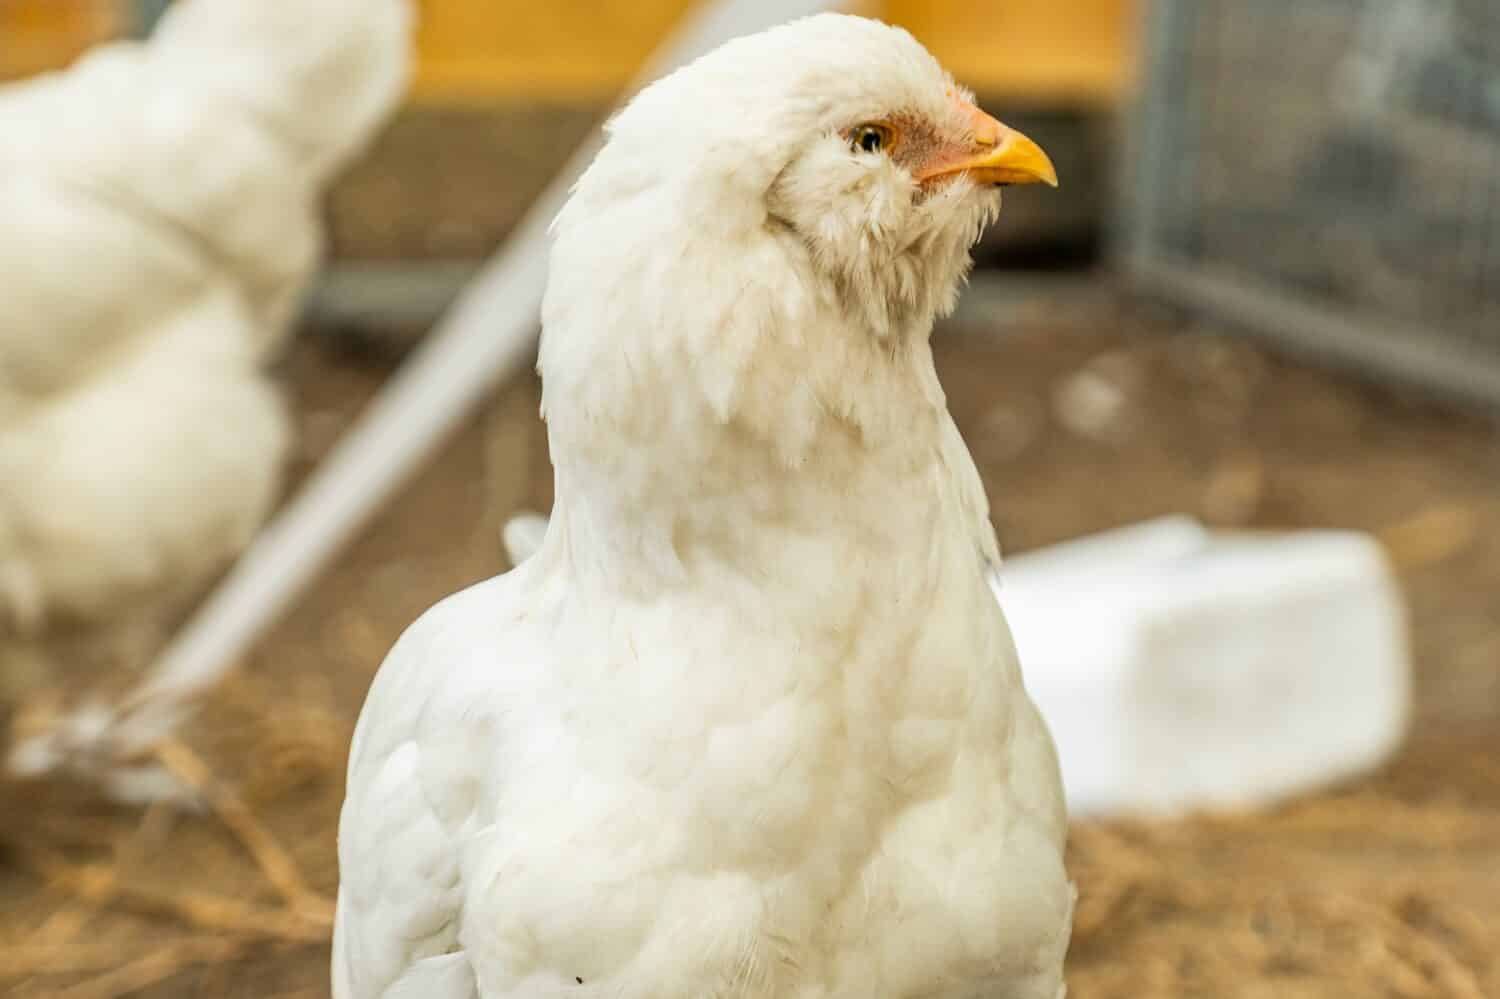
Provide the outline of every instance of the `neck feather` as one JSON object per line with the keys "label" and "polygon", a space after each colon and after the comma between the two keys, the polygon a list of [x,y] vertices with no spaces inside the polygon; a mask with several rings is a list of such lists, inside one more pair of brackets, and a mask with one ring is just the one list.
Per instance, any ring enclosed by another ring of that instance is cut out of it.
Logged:
{"label": "neck feather", "polygon": [[722,415],[709,395],[662,371],[663,382],[638,403],[655,418],[630,424],[592,423],[585,438],[571,420],[552,419],[549,430],[556,473],[555,521],[570,564],[580,575],[625,580],[648,590],[700,582],[702,572],[729,572],[749,580],[787,577],[812,563],[845,564],[855,551],[899,557],[897,549],[919,537],[911,528],[940,522],[949,503],[944,442],[949,422],[925,340],[882,354],[880,390],[839,395],[836,401],[808,394],[808,379],[789,379],[778,386],[761,381],[740,396],[746,403]]}
{"label": "neck feather", "polygon": [[678,585],[711,568],[751,580],[790,573],[900,544],[921,544],[912,526],[957,516],[952,481],[978,482],[947,413],[930,352],[931,315],[907,324],[897,335],[874,330],[817,269],[795,233],[763,223],[682,228],[679,213],[639,211],[641,198],[595,206],[592,226],[565,215],[554,247],[540,360],[556,485],[555,513],[548,548],[578,573],[647,590]]}

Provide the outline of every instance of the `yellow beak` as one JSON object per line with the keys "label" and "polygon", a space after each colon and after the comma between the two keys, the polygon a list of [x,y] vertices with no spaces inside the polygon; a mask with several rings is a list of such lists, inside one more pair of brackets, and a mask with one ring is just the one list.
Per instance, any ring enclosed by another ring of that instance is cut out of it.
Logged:
{"label": "yellow beak", "polygon": [[969,120],[972,147],[950,156],[942,157],[917,173],[917,179],[924,183],[959,174],[966,174],[980,185],[1003,185],[1043,183],[1055,188],[1058,184],[1056,170],[1046,153],[1034,142],[1023,134],[1004,125],[975,106],[955,96]]}

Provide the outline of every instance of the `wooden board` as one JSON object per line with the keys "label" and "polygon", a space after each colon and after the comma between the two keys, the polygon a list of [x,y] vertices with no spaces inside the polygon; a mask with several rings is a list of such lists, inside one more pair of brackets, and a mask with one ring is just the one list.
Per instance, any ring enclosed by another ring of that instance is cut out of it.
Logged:
{"label": "wooden board", "polygon": [[[590,106],[608,103],[633,76],[645,57],[695,0],[634,0],[629,4],[602,4],[592,0],[416,0],[420,15],[414,98],[424,103],[446,105],[557,103]],[[908,27],[965,83],[992,98],[1041,105],[1096,105],[1114,102],[1130,84],[1138,0],[1005,0],[863,0],[858,9]],[[89,46],[125,28],[134,13],[131,0],[0,0],[0,80],[63,66]]]}
{"label": "wooden board", "polygon": [[[419,38],[419,66],[415,92],[418,99],[438,103],[533,102],[603,103],[625,85],[653,46],[692,3],[688,0],[636,0],[632,4],[607,5],[585,0],[554,0],[546,5],[509,0],[420,0],[423,20]],[[1099,104],[1115,101],[1129,83],[1137,0],[1071,0],[1067,4],[1033,0],[870,0],[862,9],[909,28],[967,84],[991,97],[1041,104]]]}
{"label": "wooden board", "polygon": [[126,22],[124,15],[128,13],[120,3],[109,0],[0,0],[0,80],[14,79],[66,65],[89,47],[116,34]]}
{"label": "wooden board", "polygon": [[549,0],[545,4],[512,0],[419,0],[421,19],[418,40],[419,62],[414,94],[424,101],[468,103],[501,100],[516,102],[601,103],[609,100],[632,76],[675,21],[692,5],[692,0],[634,0],[629,4],[602,4],[592,0]]}
{"label": "wooden board", "polygon": [[883,13],[889,20],[909,28],[964,83],[988,96],[1037,103],[1095,104],[1112,102],[1121,97],[1129,85],[1133,66],[1138,0],[911,0],[885,0]]}

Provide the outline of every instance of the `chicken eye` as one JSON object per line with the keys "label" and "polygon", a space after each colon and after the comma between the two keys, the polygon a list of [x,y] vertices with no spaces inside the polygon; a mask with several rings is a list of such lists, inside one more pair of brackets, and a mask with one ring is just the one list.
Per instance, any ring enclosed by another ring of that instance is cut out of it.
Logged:
{"label": "chicken eye", "polygon": [[854,130],[851,139],[851,146],[856,150],[868,153],[877,153],[887,148],[890,144],[892,136],[889,129],[880,125],[869,124],[860,126]]}

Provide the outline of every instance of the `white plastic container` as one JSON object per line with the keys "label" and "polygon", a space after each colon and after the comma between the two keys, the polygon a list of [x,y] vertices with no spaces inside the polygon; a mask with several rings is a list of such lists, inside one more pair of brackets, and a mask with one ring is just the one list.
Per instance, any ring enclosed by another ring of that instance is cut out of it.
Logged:
{"label": "white plastic container", "polygon": [[1401,593],[1379,544],[1364,534],[1329,531],[1266,534],[1209,532],[1190,518],[1173,517],[1072,542],[1007,560],[998,593],[1016,637],[1027,685],[1057,740],[1070,808],[1074,814],[1156,814],[1261,804],[1318,787],[1378,766],[1398,747],[1406,729],[1410,702],[1411,669]]}

